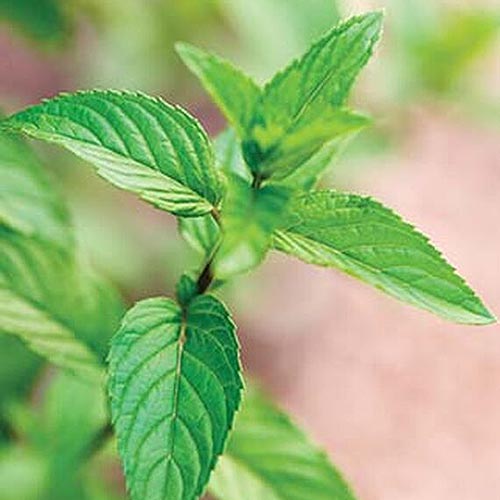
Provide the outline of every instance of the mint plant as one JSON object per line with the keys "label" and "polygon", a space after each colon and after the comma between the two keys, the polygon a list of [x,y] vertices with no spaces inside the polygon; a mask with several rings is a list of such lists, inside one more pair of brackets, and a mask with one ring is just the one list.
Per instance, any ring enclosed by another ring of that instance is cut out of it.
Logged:
{"label": "mint plant", "polygon": [[[105,370],[112,421],[131,499],[194,500],[208,490],[220,500],[291,500],[354,499],[352,491],[326,458],[302,433],[253,386],[244,395],[238,338],[230,312],[214,293],[224,282],[259,265],[272,248],[310,263],[342,270],[403,301],[460,324],[488,324],[495,318],[425,236],[389,209],[371,198],[316,187],[332,158],[346,140],[370,122],[368,118],[347,108],[346,102],[355,78],[370,58],[381,31],[382,15],[376,12],[352,18],[336,26],[262,88],[227,61],[184,43],[177,50],[222,110],[232,127],[212,142],[196,119],[179,107],[139,93],[97,90],[60,95],[3,120],[1,128],[60,145],[92,164],[102,178],[179,218],[179,230],[200,255],[199,268],[180,277],[175,298],[148,298],[134,305],[125,315],[108,351],[95,335],[107,309],[119,310],[102,288],[91,292],[67,234],[66,214],[52,204],[50,192],[19,182],[15,175],[0,204],[1,239],[0,254],[0,331],[22,337],[34,351],[83,379],[101,385]],[[89,318],[85,299],[91,299],[93,311]],[[30,200],[26,205],[14,202],[20,198]]]}

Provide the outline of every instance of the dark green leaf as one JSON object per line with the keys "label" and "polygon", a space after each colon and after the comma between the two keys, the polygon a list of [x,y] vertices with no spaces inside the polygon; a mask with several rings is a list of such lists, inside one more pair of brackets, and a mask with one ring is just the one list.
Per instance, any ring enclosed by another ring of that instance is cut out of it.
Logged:
{"label": "dark green leaf", "polygon": [[119,331],[113,340],[109,358],[109,389],[113,419],[118,436],[119,450],[123,461],[129,491],[133,500],[193,500],[201,495],[218,458],[222,451],[239,404],[242,385],[240,376],[239,349],[235,333],[235,327],[225,307],[216,299],[210,296],[199,296],[190,303],[185,314],[177,304],[166,298],[149,299],[139,303],[128,312]]}

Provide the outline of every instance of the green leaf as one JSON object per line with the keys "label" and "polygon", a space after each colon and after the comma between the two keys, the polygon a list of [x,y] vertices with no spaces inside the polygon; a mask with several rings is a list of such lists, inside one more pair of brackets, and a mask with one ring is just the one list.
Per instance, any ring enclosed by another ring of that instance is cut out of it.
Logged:
{"label": "green leaf", "polygon": [[239,177],[233,176],[230,181],[221,220],[223,233],[222,241],[215,258],[214,265],[214,273],[217,278],[224,280],[231,276],[249,271],[262,261],[270,247],[272,234],[281,222],[289,197],[289,190],[281,186],[267,185],[259,189],[255,189]]}
{"label": "green leaf", "polygon": [[29,36],[41,42],[60,42],[68,35],[68,24],[64,16],[61,6],[57,0],[0,0],[0,19],[5,19],[11,22]]}
{"label": "green leaf", "polygon": [[179,230],[180,233],[186,241],[195,251],[204,256],[210,256],[220,239],[220,230],[218,224],[211,215],[205,215],[200,217],[178,218]]}
{"label": "green leaf", "polygon": [[176,46],[177,51],[186,65],[200,80],[205,88],[242,138],[246,134],[252,118],[255,105],[261,93],[259,86],[248,76],[225,60],[191,45],[179,42]]}
{"label": "green leaf", "polygon": [[22,111],[3,122],[3,127],[22,132],[39,139],[60,144],[96,166],[98,173],[114,185],[137,194],[143,199],[164,210],[183,216],[195,216],[209,213],[219,202],[222,193],[221,184],[214,165],[213,153],[207,136],[197,121],[181,108],[172,106],[159,99],[135,93],[108,91],[90,91],[62,95]]}
{"label": "green leaf", "polygon": [[0,176],[2,180],[2,185],[0,189],[0,225],[6,225],[17,231],[29,236],[35,236],[61,246],[68,246],[73,243],[71,234],[68,228],[70,223],[67,211],[62,201],[51,185],[33,153],[21,139],[10,134],[0,133]]}
{"label": "green leaf", "polygon": [[369,198],[330,191],[319,191],[300,196],[293,200],[289,209],[290,219],[285,229],[275,232],[274,243],[275,248],[312,264],[338,268],[372,285],[401,300],[434,313],[454,322],[470,324],[486,324],[496,321],[474,293],[426,238],[389,209]]}
{"label": "green leaf", "polygon": [[439,93],[449,92],[456,85],[473,63],[485,55],[487,51],[493,47],[500,31],[500,14],[497,12],[482,10],[458,11],[452,11],[448,13],[435,29],[435,32],[429,33],[427,38],[421,37],[414,42],[410,49],[417,64],[416,75],[429,90]]}
{"label": "green leaf", "polygon": [[109,390],[113,420],[117,434],[119,450],[123,461],[128,488],[133,500],[153,499],[164,500],[193,500],[201,495],[224,445],[240,402],[242,383],[240,376],[239,348],[235,334],[235,327],[225,307],[214,297],[203,295],[191,301],[184,313],[177,304],[166,298],[148,299],[137,304],[126,315],[119,331],[113,340],[109,358]]}
{"label": "green leaf", "polygon": [[[346,109],[325,106],[320,115],[315,116],[305,115],[284,135],[276,140],[261,129],[256,129],[254,133],[259,145],[257,155],[261,157],[259,169],[261,176],[266,177],[273,175],[273,179],[282,179],[292,174],[314,155],[319,152],[324,145],[334,140],[339,141],[366,127],[371,122],[367,117],[352,112]],[[262,147],[266,152],[262,154]]]}
{"label": "green leaf", "polygon": [[236,174],[251,183],[253,179],[252,174],[246,164],[242,154],[241,145],[235,132],[232,128],[227,128],[216,137],[213,143],[215,151],[217,165],[223,172]]}
{"label": "green leaf", "polygon": [[355,134],[332,140],[307,161],[297,168],[289,175],[278,184],[286,186],[295,191],[308,191],[317,186],[325,174],[345,148],[347,144]]}
{"label": "green leaf", "polygon": [[321,451],[291,422],[289,418],[272,404],[260,393],[252,388],[247,391],[226,451],[217,466],[209,484],[209,492],[220,500],[254,500],[259,499],[274,500],[355,500],[345,481],[330,463],[325,453]]}
{"label": "green leaf", "polygon": [[25,341],[32,350],[59,366],[88,377],[100,377],[99,357],[106,348],[106,341],[114,330],[121,313],[121,303],[109,286],[96,278],[77,262],[69,251],[32,238],[28,238],[0,225],[0,332],[18,336]]}
{"label": "green leaf", "polygon": [[[370,57],[381,30],[382,17],[381,13],[370,13],[365,15],[352,18],[334,28],[317,42],[300,58],[274,77],[265,87],[255,110],[251,130],[243,144],[245,158],[253,171],[267,177],[280,167],[272,165],[281,150],[280,155],[286,153],[285,146],[281,144],[290,136],[299,138],[289,140],[307,142],[301,136],[314,136],[306,133],[310,127],[314,127],[314,134],[326,134],[328,140],[332,139],[339,133],[338,128],[343,121],[341,117],[342,109],[355,78]],[[305,152],[289,169],[294,168],[307,159]],[[325,130],[330,119],[335,122],[328,135]],[[347,122],[351,120],[347,114]]]}

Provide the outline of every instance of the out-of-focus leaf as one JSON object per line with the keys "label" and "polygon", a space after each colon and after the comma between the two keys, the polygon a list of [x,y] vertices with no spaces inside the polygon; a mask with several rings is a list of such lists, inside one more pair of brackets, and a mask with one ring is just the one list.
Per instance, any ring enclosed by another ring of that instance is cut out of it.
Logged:
{"label": "out-of-focus leaf", "polygon": [[450,91],[465,74],[467,69],[490,49],[497,38],[500,31],[500,12],[493,12],[486,10],[473,10],[469,11],[450,11],[439,24],[438,28],[426,38],[417,39],[413,48],[413,53],[417,62],[417,76],[427,89],[440,93]]}
{"label": "out-of-focus leaf", "polygon": [[291,421],[288,416],[279,410],[254,388],[248,388],[246,395],[225,453],[216,468],[209,485],[209,492],[219,500],[354,500],[354,496],[345,481],[329,461],[325,453],[317,448]]}
{"label": "out-of-focus leaf", "polygon": [[237,176],[231,176],[227,196],[225,201],[221,222],[223,234],[221,244],[217,252],[214,264],[214,270],[216,278],[224,280],[231,276],[246,272],[258,265],[264,258],[270,246],[272,233],[281,223],[289,197],[289,190],[282,186],[267,185],[257,190],[252,188],[248,183]]}
{"label": "out-of-focus leaf", "polygon": [[0,0],[0,20],[11,22],[13,24],[31,38],[41,42],[60,42],[64,40],[68,34],[68,23],[59,0]]}

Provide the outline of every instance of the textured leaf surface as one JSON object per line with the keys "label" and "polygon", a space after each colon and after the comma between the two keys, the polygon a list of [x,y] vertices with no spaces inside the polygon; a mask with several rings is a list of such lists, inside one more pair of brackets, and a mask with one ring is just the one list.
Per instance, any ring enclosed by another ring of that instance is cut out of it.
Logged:
{"label": "textured leaf surface", "polygon": [[272,233],[280,225],[289,197],[289,191],[285,187],[269,185],[254,190],[248,183],[237,176],[233,176],[230,181],[222,215],[222,242],[217,252],[214,264],[215,276],[220,279],[226,279],[231,276],[246,272],[258,265],[264,258],[271,244]]}
{"label": "textured leaf surface", "polygon": [[381,13],[370,13],[365,15],[352,18],[346,22],[337,26],[312,46],[303,56],[273,78],[265,87],[256,108],[250,134],[244,144],[244,151],[247,161],[254,171],[268,175],[277,169],[273,166],[273,153],[285,149],[281,144],[288,136],[299,135],[297,131],[305,131],[313,125],[317,134],[319,129],[326,128],[325,112],[332,117],[337,109],[342,108],[356,76],[369,59],[380,33],[382,18]]}
{"label": "textured leaf surface", "polygon": [[189,68],[200,80],[205,88],[238,132],[240,136],[244,136],[250,124],[255,106],[261,92],[259,86],[248,76],[225,60],[188,44],[179,43],[176,47],[179,54]]}
{"label": "textured leaf surface", "polygon": [[9,118],[2,126],[21,131],[33,137],[60,144],[96,166],[99,174],[113,184],[137,194],[143,199],[160,208],[178,215],[195,216],[207,213],[220,201],[221,187],[214,165],[213,153],[207,136],[196,120],[180,108],[171,106],[162,100],[135,93],[107,91],[91,91],[59,96],[27,109]]}
{"label": "textured leaf surface", "polygon": [[24,142],[10,134],[0,133],[0,225],[6,225],[28,236],[35,236],[61,246],[68,246],[73,242],[68,228],[69,224],[69,218],[62,201],[52,187],[34,155]]}
{"label": "textured leaf surface", "polygon": [[232,128],[227,128],[216,137],[214,141],[214,146],[218,168],[219,168],[226,173],[232,173],[237,175],[251,183],[253,179],[252,174],[244,160],[241,148],[241,144],[235,132]]}
{"label": "textured leaf surface", "polygon": [[274,242],[276,248],[312,264],[338,268],[378,288],[399,299],[459,323],[480,324],[492,323],[494,319],[479,299],[427,239],[393,212],[370,198],[327,191],[319,191],[297,197],[290,206],[291,219],[284,230],[276,232]]}
{"label": "textured leaf surface", "polygon": [[240,375],[239,352],[234,325],[225,308],[218,300],[210,296],[199,296],[191,302],[183,320],[183,313],[177,304],[166,298],[149,299],[139,303],[128,312],[119,331],[113,340],[110,353],[109,382],[112,415],[118,437],[119,449],[124,465],[128,487],[133,500],[194,500],[203,492],[218,456],[222,451],[236,411],[239,405],[242,386]]}
{"label": "textured leaf surface", "polygon": [[178,221],[180,233],[189,245],[200,254],[206,256],[210,255],[220,239],[220,230],[218,224],[211,215],[205,215],[200,217],[180,218]]}
{"label": "textured leaf surface", "polygon": [[292,423],[288,417],[273,405],[261,394],[254,389],[247,391],[226,451],[218,464],[210,482],[209,490],[212,495],[221,500],[354,500],[354,496],[343,479],[330,463],[325,453],[321,451]]}

